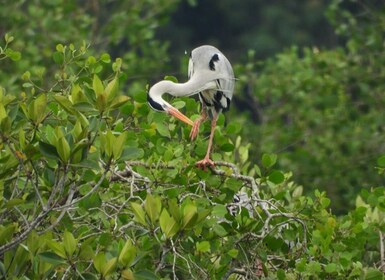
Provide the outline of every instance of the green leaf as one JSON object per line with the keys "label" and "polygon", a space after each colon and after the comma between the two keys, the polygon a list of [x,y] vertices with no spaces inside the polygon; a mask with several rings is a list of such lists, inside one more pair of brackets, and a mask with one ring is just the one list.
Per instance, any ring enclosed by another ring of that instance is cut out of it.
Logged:
{"label": "green leaf", "polygon": [[145,226],[147,226],[146,218],[145,217],[145,213],[141,205],[137,203],[133,202],[130,203],[130,204],[135,217],[135,220]]}
{"label": "green leaf", "polygon": [[11,60],[16,61],[20,60],[21,58],[21,53],[18,51],[16,51],[10,48],[7,48],[5,51],[5,53]]}
{"label": "green leaf", "polygon": [[0,244],[4,244],[10,240],[11,239],[14,232],[16,228],[16,224],[10,224],[6,226],[0,226]]}
{"label": "green leaf", "polygon": [[194,203],[188,203],[188,204],[184,206],[183,210],[182,229],[187,229],[191,228],[195,226],[195,223],[198,217],[197,208]]}
{"label": "green leaf", "polygon": [[11,129],[11,120],[8,116],[6,117],[0,121],[0,131],[6,132],[8,133]]}
{"label": "green leaf", "polygon": [[63,53],[65,49],[65,47],[61,44],[57,44],[56,46],[56,50],[59,52]]}
{"label": "green leaf", "polygon": [[70,147],[65,137],[60,137],[62,138],[59,138],[57,143],[56,146],[57,151],[59,155],[63,162],[67,163],[70,157]]}
{"label": "green leaf", "polygon": [[97,61],[95,57],[93,56],[89,56],[86,61],[86,65],[92,65],[96,63],[97,63]]}
{"label": "green leaf", "polygon": [[39,141],[39,149],[42,154],[47,157],[52,158],[59,159],[59,155],[56,148],[52,145],[41,141]]}
{"label": "green leaf", "polygon": [[379,167],[385,168],[385,155],[383,155],[377,159],[377,163]]}
{"label": "green leaf", "polygon": [[227,125],[226,129],[226,133],[231,134],[238,134],[241,130],[241,125],[239,123],[235,122],[231,122],[231,123]]}
{"label": "green leaf", "polygon": [[9,209],[15,206],[17,206],[25,203],[25,200],[20,198],[13,198],[6,202],[5,206]]}
{"label": "green leaf", "polygon": [[227,210],[226,206],[219,204],[214,206],[212,211],[212,215],[223,218],[228,214],[228,210]]}
{"label": "green leaf", "polygon": [[104,269],[105,263],[106,263],[105,254],[103,252],[99,252],[93,259],[93,264],[98,273],[102,273]]}
{"label": "green leaf", "polygon": [[160,278],[155,275],[152,271],[146,270],[139,270],[134,273],[135,278],[133,279],[138,280],[159,280]]}
{"label": "green leaf", "polygon": [[121,278],[125,280],[135,280],[135,277],[133,272],[131,271],[133,270],[128,269],[124,269],[126,270],[123,270],[121,274]]}
{"label": "green leaf", "polygon": [[135,92],[133,96],[134,96],[134,100],[139,103],[147,103],[147,92],[143,91],[138,91],[136,92]]}
{"label": "green leaf", "polygon": [[209,209],[206,209],[198,211],[198,215],[196,223],[199,223],[205,219],[206,219],[207,216],[211,214],[211,210]]}
{"label": "green leaf", "polygon": [[104,112],[106,108],[106,96],[103,94],[101,94],[97,96],[96,103],[96,107],[100,113]]}
{"label": "green leaf", "polygon": [[325,268],[325,272],[329,273],[333,273],[338,271],[338,265],[334,263],[330,263],[326,265]]}
{"label": "green leaf", "polygon": [[116,59],[112,66],[113,71],[116,72],[120,71],[122,63],[122,59],[120,58],[116,58]]}
{"label": "green leaf", "polygon": [[66,260],[56,254],[52,252],[43,252],[39,254],[39,258],[40,258],[42,262],[51,263],[49,264],[57,265],[64,264]]}
{"label": "green leaf", "polygon": [[105,93],[107,97],[107,101],[110,102],[117,96],[119,87],[119,82],[117,77],[116,77],[108,83],[105,89]]}
{"label": "green leaf", "polygon": [[380,271],[380,270],[373,268],[368,268],[368,269],[365,274],[365,280],[383,280],[385,278],[383,272]]}
{"label": "green leaf", "polygon": [[161,136],[162,134],[162,136],[170,138],[171,137],[170,132],[168,126],[167,126],[163,123],[162,122],[158,122],[157,124],[156,122],[156,129]]}
{"label": "green leaf", "polygon": [[168,211],[175,220],[175,221],[179,222],[181,219],[181,214],[180,209],[177,202],[175,198],[173,199],[169,199],[168,202]]}
{"label": "green leaf", "polygon": [[161,208],[161,202],[160,197],[155,197],[148,193],[145,202],[144,207],[147,214],[152,224],[155,225],[155,223],[158,219],[160,214]]}
{"label": "green leaf", "polygon": [[129,97],[124,95],[120,95],[120,96],[115,97],[112,101],[109,107],[110,109],[114,109],[118,108],[124,104],[131,99]]}
{"label": "green leaf", "polygon": [[329,198],[323,197],[320,199],[321,206],[324,208],[326,208],[330,205],[330,201],[331,202]]}
{"label": "green leaf", "polygon": [[8,116],[6,111],[5,108],[1,102],[0,104],[0,122]]}
{"label": "green leaf", "polygon": [[276,162],[277,158],[277,155],[273,154],[263,154],[262,159],[262,164],[265,168],[269,168],[273,166]]}
{"label": "green leaf", "polygon": [[110,55],[107,53],[103,53],[100,58],[101,61],[105,63],[110,63],[111,61]]}
{"label": "green leaf", "polygon": [[223,237],[227,235],[228,235],[228,233],[223,226],[218,224],[214,224],[213,227],[214,232],[218,235],[218,236]]}
{"label": "green leaf", "polygon": [[62,52],[59,52],[57,51],[53,53],[52,57],[55,63],[59,65],[63,64],[64,60],[64,56]]}
{"label": "green leaf", "polygon": [[299,186],[295,188],[292,194],[293,199],[294,198],[298,198],[301,197],[303,192],[303,187],[301,186]]}
{"label": "green leaf", "polygon": [[120,158],[124,147],[125,141],[127,137],[127,131],[126,131],[122,133],[117,137],[115,139],[113,142],[114,143],[112,147],[114,158],[116,160]]}
{"label": "green leaf", "polygon": [[284,270],[282,269],[278,269],[277,272],[277,279],[280,280],[285,280],[286,278],[286,274]]}
{"label": "green leaf", "polygon": [[185,102],[181,100],[176,100],[178,101],[175,101],[172,103],[173,107],[178,108],[176,109],[181,109],[185,107],[186,106],[186,102]]}
{"label": "green leaf", "polygon": [[238,249],[231,249],[226,253],[233,258],[237,258],[239,251]]}
{"label": "green leaf", "polygon": [[79,111],[75,111],[75,114],[78,122],[79,120],[80,124],[81,122],[82,128],[87,128],[89,126],[89,122],[86,116],[85,116],[81,113]]}
{"label": "green leaf", "polygon": [[165,234],[167,238],[169,238],[173,236],[178,232],[179,228],[179,226],[173,217],[171,216],[170,215],[166,209],[163,209],[163,210],[160,216],[159,221],[162,232]]}
{"label": "green leaf", "polygon": [[273,170],[269,175],[268,177],[269,181],[270,181],[275,184],[279,184],[283,182],[284,182],[285,177],[283,173],[282,172],[277,170]]}
{"label": "green leaf", "polygon": [[71,101],[65,96],[61,96],[57,95],[53,97],[63,109],[67,112],[71,114],[75,114],[75,110],[73,109],[73,105]]}
{"label": "green leaf", "polygon": [[222,145],[221,144],[220,149],[225,152],[230,152],[234,150],[234,145],[230,143],[226,143]]}
{"label": "green leaf", "polygon": [[100,148],[101,152],[105,154],[107,159],[111,158],[113,154],[113,146],[115,138],[115,137],[109,129],[106,133],[101,133],[100,136]]}
{"label": "green leaf", "polygon": [[29,80],[31,76],[30,71],[25,71],[27,72],[24,72],[22,76],[22,80],[27,81]]}
{"label": "green leaf", "polygon": [[40,94],[37,98],[30,103],[28,107],[28,116],[36,125],[40,123],[44,118],[45,116],[45,112],[47,104],[47,98],[46,94]]}
{"label": "green leaf", "polygon": [[7,44],[11,43],[14,39],[14,36],[13,36],[8,33],[7,32],[4,36],[4,39]]}
{"label": "green leaf", "polygon": [[83,130],[80,122],[77,120],[72,130],[72,134],[74,137],[75,141],[77,141],[81,140],[82,136],[81,138]]}
{"label": "green leaf", "polygon": [[99,279],[95,273],[87,272],[83,272],[81,275],[82,278],[80,279],[89,280],[97,280]]}
{"label": "green leaf", "polygon": [[92,208],[96,208],[101,206],[102,202],[100,196],[96,191],[89,196],[85,198],[84,198],[79,202],[79,206],[84,209],[88,210]]}
{"label": "green leaf", "polygon": [[67,231],[65,231],[63,235],[63,245],[68,257],[72,257],[72,256],[75,251],[77,247],[77,241],[71,233]]}
{"label": "green leaf", "polygon": [[97,75],[95,74],[93,78],[93,89],[97,97],[103,95],[104,93],[104,88],[103,84]]}
{"label": "green leaf", "polygon": [[128,239],[125,244],[120,253],[119,256],[118,260],[120,264],[121,264],[125,267],[129,267],[132,263],[134,260],[136,256],[136,248],[132,243],[130,239]]}
{"label": "green leaf", "polygon": [[22,87],[23,85],[23,88],[29,88],[33,87],[33,84],[31,83],[23,83]]}
{"label": "green leaf", "polygon": [[164,80],[173,81],[171,82],[178,83],[178,81],[176,77],[175,76],[171,76],[167,75],[164,77]]}
{"label": "green leaf", "polygon": [[125,159],[126,160],[133,160],[142,158],[144,155],[144,150],[140,148],[134,147],[125,147],[124,149],[121,157]]}
{"label": "green leaf", "polygon": [[46,243],[50,249],[54,251],[54,253],[61,257],[62,258],[66,258],[66,255],[65,250],[63,244],[60,243],[56,241],[49,239],[48,240],[47,238]]}
{"label": "green leaf", "polygon": [[102,275],[105,277],[112,273],[115,268],[117,264],[117,257],[111,258],[108,262],[103,265],[102,271]]}
{"label": "green leaf", "polygon": [[319,274],[321,271],[321,266],[319,262],[314,261],[310,261],[306,266],[306,270],[313,275],[319,275]]}
{"label": "green leaf", "polygon": [[196,244],[196,248],[198,252],[210,252],[211,248],[210,247],[210,243],[207,241],[203,241],[201,242],[197,242]]}
{"label": "green leaf", "polygon": [[23,129],[22,129],[20,130],[19,131],[19,139],[20,147],[23,151],[26,147],[26,142],[25,133]]}

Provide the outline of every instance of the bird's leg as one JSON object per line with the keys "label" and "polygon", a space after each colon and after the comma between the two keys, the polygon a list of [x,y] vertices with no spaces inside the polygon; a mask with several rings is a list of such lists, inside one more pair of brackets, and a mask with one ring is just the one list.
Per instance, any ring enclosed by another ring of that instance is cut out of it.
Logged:
{"label": "bird's leg", "polygon": [[190,139],[193,140],[197,137],[201,123],[207,119],[207,113],[205,108],[202,108],[201,114],[199,118],[198,119],[194,121],[192,129],[190,133]]}
{"label": "bird's leg", "polygon": [[216,116],[214,116],[211,123],[211,130],[209,140],[208,147],[206,155],[203,160],[197,162],[196,165],[198,167],[202,169],[206,169],[207,166],[209,166],[213,167],[215,164],[210,158],[211,151],[214,135],[216,124]]}

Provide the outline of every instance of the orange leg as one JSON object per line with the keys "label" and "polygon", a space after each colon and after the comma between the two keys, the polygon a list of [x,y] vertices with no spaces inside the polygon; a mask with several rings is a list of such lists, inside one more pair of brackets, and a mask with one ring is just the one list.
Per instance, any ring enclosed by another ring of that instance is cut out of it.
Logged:
{"label": "orange leg", "polygon": [[211,151],[214,135],[216,124],[216,116],[213,117],[211,124],[211,130],[209,140],[208,147],[206,155],[203,160],[197,162],[196,165],[198,167],[205,170],[208,166],[212,167],[216,165],[215,164],[210,158]]}
{"label": "orange leg", "polygon": [[202,108],[201,115],[198,119],[194,121],[192,129],[190,133],[190,139],[193,140],[197,137],[201,123],[205,121],[207,118],[206,108]]}

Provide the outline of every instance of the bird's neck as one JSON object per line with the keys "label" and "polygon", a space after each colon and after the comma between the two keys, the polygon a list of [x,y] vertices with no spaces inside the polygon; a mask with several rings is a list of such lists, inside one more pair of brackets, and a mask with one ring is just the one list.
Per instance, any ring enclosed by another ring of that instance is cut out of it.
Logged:
{"label": "bird's neck", "polygon": [[153,97],[160,97],[164,94],[167,93],[173,96],[178,97],[188,96],[196,94],[203,90],[215,87],[215,82],[212,82],[208,79],[202,78],[198,79],[193,76],[190,80],[184,83],[177,83],[167,80],[161,81],[152,86],[149,93]]}

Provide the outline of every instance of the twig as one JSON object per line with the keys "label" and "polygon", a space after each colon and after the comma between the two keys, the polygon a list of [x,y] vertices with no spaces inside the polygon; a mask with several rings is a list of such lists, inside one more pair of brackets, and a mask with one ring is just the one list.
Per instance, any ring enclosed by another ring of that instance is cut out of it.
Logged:
{"label": "twig", "polygon": [[226,272],[226,273],[222,278],[222,280],[226,280],[230,278],[229,277],[233,274],[237,274],[245,276],[247,275],[247,273],[244,269],[240,268],[231,268],[231,269]]}
{"label": "twig", "polygon": [[379,229],[380,246],[380,270],[385,273],[385,250],[384,239],[384,235],[382,231],[380,230]]}
{"label": "twig", "polygon": [[[65,207],[71,204],[75,191],[74,187],[71,187],[65,204],[63,205],[64,207],[61,212],[59,216],[50,226],[43,230],[38,233],[38,234],[42,234],[54,228],[61,220],[64,216],[67,211],[68,211],[69,207]],[[75,185],[74,183],[73,186]]]}
{"label": "twig", "polygon": [[164,266],[164,264],[166,256],[170,249],[169,249],[164,246],[162,246],[162,253],[161,258],[157,267],[155,271],[157,274]]}

